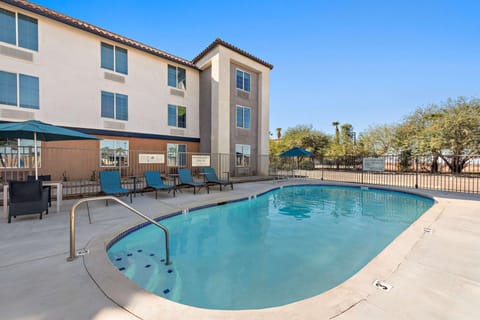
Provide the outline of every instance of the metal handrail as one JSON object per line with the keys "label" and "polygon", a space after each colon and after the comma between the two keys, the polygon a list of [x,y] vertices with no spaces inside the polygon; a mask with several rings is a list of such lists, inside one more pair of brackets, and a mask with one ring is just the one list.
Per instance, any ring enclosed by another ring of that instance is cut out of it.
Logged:
{"label": "metal handrail", "polygon": [[165,234],[166,266],[171,264],[170,258],[169,241],[169,232],[167,228],[134,208],[130,206],[124,202],[113,196],[102,196],[100,197],[94,197],[86,198],[79,200],[71,206],[70,215],[70,255],[67,259],[67,261],[72,261],[76,258],[75,249],[75,211],[78,206],[83,203],[87,203],[93,201],[108,200],[112,200],[118,203],[132,212],[156,226],[163,230]]}

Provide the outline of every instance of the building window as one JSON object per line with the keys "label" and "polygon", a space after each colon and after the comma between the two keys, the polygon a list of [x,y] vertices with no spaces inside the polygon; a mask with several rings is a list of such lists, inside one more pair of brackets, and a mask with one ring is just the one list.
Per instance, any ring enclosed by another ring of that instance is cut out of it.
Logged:
{"label": "building window", "polygon": [[[34,141],[26,139],[6,139],[0,141],[0,164],[5,168],[34,168],[35,166],[34,159],[35,161],[34,150]],[[40,165],[41,163],[41,142],[37,140],[37,160]]]}
{"label": "building window", "polygon": [[105,69],[111,70],[116,72],[124,74],[128,74],[128,53],[126,49],[119,47],[107,44],[102,42],[101,45],[101,67]]}
{"label": "building window", "polygon": [[102,91],[101,94],[101,117],[128,121],[128,96],[121,94]]}
{"label": "building window", "polygon": [[167,165],[170,166],[186,166],[187,160],[186,162],[187,156],[187,146],[183,144],[167,144]]}
{"label": "building window", "polygon": [[[3,104],[15,106],[19,106],[24,108],[39,109],[39,78],[32,76],[1,71],[0,72],[0,104]],[[18,99],[20,103],[18,105]]]}
{"label": "building window", "polygon": [[243,71],[239,69],[236,69],[236,88],[239,89],[249,92],[250,92],[250,73]]}
{"label": "building window", "polygon": [[36,109],[39,109],[39,79],[36,77],[20,74],[19,75],[19,83],[20,91],[19,89],[20,101],[20,107]]}
{"label": "building window", "polygon": [[129,141],[123,140],[100,140],[100,167],[129,167]]}
{"label": "building window", "polygon": [[16,16],[16,13],[0,8],[0,41],[19,46],[19,47],[28,49],[38,51],[38,20],[19,13]]}
{"label": "building window", "polygon": [[237,120],[236,118],[237,128],[251,129],[250,128],[250,120],[251,108],[237,105],[236,108],[236,114]]}
{"label": "building window", "polygon": [[17,106],[17,74],[8,72],[0,71],[0,104],[3,104]]}
{"label": "building window", "polygon": [[168,108],[168,125],[180,128],[186,128],[186,107],[182,106],[170,105],[169,103]]}
{"label": "building window", "polygon": [[251,149],[250,145],[236,144],[235,148],[236,152],[236,166],[239,167],[249,167],[250,165]]}
{"label": "building window", "polygon": [[186,70],[183,68],[177,67],[170,65],[168,65],[168,86],[174,87],[179,89],[186,90]]}

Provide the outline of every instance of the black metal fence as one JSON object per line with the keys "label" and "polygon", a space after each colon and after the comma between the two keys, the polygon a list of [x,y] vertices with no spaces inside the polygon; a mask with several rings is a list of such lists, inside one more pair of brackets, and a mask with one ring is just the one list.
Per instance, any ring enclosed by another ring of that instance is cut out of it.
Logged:
{"label": "black metal fence", "polygon": [[[159,171],[166,180],[166,183],[175,183],[172,175],[177,173],[179,168],[189,168],[195,179],[204,180],[199,174],[202,167],[213,167],[220,179],[245,176],[268,175],[268,169],[269,155],[264,156],[245,154],[213,154],[189,152],[170,152],[166,150],[101,150],[93,148],[85,148],[45,147],[38,148],[37,163],[39,175],[49,175],[53,181],[62,181],[64,197],[75,197],[100,193],[99,178],[99,171],[114,170],[119,171],[122,178],[122,184],[125,188],[140,190],[145,187],[144,171]],[[27,177],[35,174],[35,160],[33,146],[12,148],[0,148],[0,182],[4,184],[11,180],[27,180]]]}
{"label": "black metal fence", "polygon": [[381,167],[375,168],[364,167],[364,158],[352,156],[338,157],[325,157],[297,159],[283,159],[276,157],[271,159],[271,170],[274,175],[295,176],[306,176],[317,179],[367,184],[446,191],[471,193],[480,194],[480,155],[469,156],[461,155],[452,155],[444,156],[434,155],[414,156],[407,154],[388,155],[372,159]]}

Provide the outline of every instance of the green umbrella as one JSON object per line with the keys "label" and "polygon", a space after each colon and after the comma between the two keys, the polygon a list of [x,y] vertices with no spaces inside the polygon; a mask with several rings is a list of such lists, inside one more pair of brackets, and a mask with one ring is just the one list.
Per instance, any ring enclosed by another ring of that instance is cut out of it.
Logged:
{"label": "green umbrella", "polygon": [[0,124],[0,137],[5,138],[12,138],[29,139],[34,140],[35,174],[36,179],[38,179],[37,147],[37,140],[44,141],[55,141],[78,140],[99,140],[99,138],[77,131],[45,123],[35,120],[28,120],[30,121],[11,123],[4,123]]}
{"label": "green umbrella", "polygon": [[307,156],[308,157],[312,157],[313,155],[313,153],[298,147],[294,147],[284,152],[279,155],[281,157],[296,157],[297,159],[297,170],[299,167],[299,157]]}

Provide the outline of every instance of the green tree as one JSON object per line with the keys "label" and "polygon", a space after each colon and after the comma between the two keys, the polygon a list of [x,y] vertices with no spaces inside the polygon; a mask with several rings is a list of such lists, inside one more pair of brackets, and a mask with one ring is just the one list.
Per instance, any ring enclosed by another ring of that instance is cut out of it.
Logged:
{"label": "green tree", "polygon": [[330,137],[322,132],[316,130],[310,125],[298,125],[292,128],[288,128],[281,139],[277,140],[270,140],[270,151],[271,155],[277,155],[295,146],[300,147],[317,155],[321,155],[325,154],[330,143]]}
{"label": "green tree", "polygon": [[359,154],[365,156],[382,156],[395,151],[395,133],[397,129],[395,125],[377,125],[375,126],[370,126],[366,131],[361,133],[359,136],[357,149]]}
{"label": "green tree", "polygon": [[346,123],[341,126],[340,133],[340,140],[342,155],[354,155],[354,137],[353,126],[350,124]]}
{"label": "green tree", "polygon": [[398,127],[395,134],[395,141],[396,145],[400,151],[408,151],[414,155],[432,154],[431,169],[432,172],[438,172],[438,160],[442,159],[447,165],[453,173],[461,173],[465,166],[472,157],[480,153],[480,101],[477,99],[468,99],[461,97],[455,100],[450,99],[440,105],[431,105],[425,108],[419,108],[412,114],[406,117]]}
{"label": "green tree", "polygon": [[431,145],[433,150],[437,150],[440,158],[446,163],[453,173],[461,173],[468,161],[480,153],[480,100],[476,99],[468,99],[461,97],[455,100],[449,99],[442,107],[439,113],[435,117],[429,131],[432,138]]}

